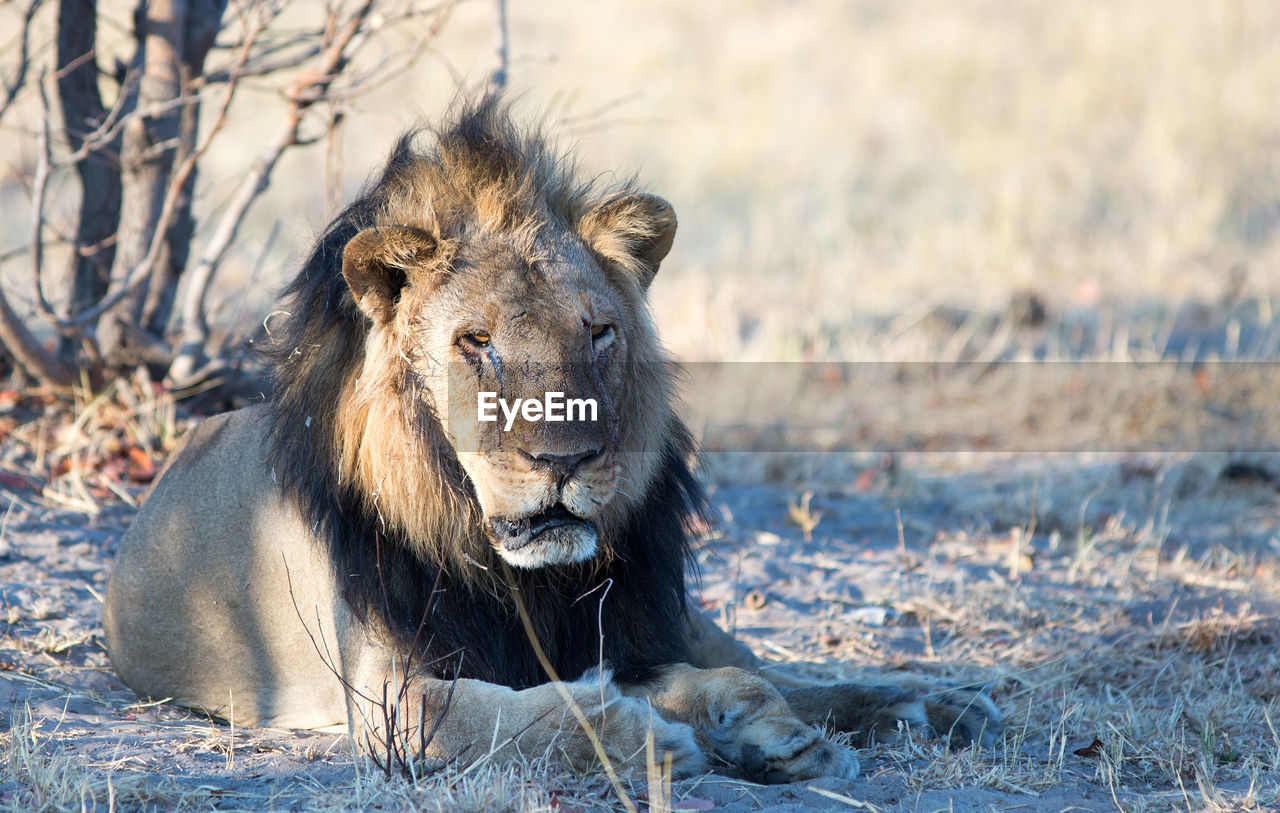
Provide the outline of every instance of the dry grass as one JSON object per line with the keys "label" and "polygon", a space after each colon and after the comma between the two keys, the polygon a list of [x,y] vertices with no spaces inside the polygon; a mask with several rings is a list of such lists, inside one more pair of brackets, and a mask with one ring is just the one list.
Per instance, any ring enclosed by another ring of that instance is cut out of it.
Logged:
{"label": "dry grass", "polygon": [[[1115,454],[1104,465],[1079,457],[1009,461],[905,455],[891,481],[870,488],[877,501],[899,507],[899,541],[849,546],[849,504],[829,488],[790,496],[777,487],[775,514],[750,514],[722,523],[720,544],[760,562],[779,554],[790,561],[781,584],[765,584],[757,606],[745,595],[738,615],[799,601],[784,630],[756,622],[744,637],[774,659],[800,661],[829,678],[875,680],[877,670],[913,670],[961,681],[988,680],[1010,723],[1004,740],[993,749],[958,749],[919,735],[861,752],[866,777],[856,786],[818,787],[813,793],[837,805],[842,797],[883,809],[916,809],[904,799],[931,800],[930,794],[998,793],[1002,803],[1052,810],[1082,792],[1126,810],[1267,810],[1280,802],[1280,553],[1274,533],[1252,527],[1275,501],[1266,489],[1212,476],[1222,459],[1146,460]],[[234,809],[531,811],[665,809],[706,792],[697,782],[668,787],[656,769],[624,776],[621,793],[601,774],[574,775],[543,756],[509,764],[480,763],[390,779],[341,747],[300,744],[282,733],[247,731],[158,715],[120,723],[145,709],[104,702],[107,724],[121,732],[118,758],[82,750],[83,718],[16,707],[0,740],[0,810]],[[37,622],[66,613],[58,604],[24,609],[24,631],[5,636],[0,655],[24,682],[76,700],[104,703],[74,689],[79,672],[61,672],[59,680],[32,677],[76,645],[62,646]],[[889,609],[888,621],[871,619],[811,578],[831,568],[889,574],[864,601]],[[1191,536],[1192,527],[1213,527],[1219,512],[1233,517],[1238,538]],[[183,757],[215,765],[217,774],[182,778],[189,769],[165,770],[166,759]],[[740,537],[770,526],[780,530],[769,547],[747,550]],[[947,515],[921,513],[942,495],[954,501]],[[711,565],[710,597],[726,567]]]}
{"label": "dry grass", "polygon": [[[874,679],[874,673],[839,663],[879,664],[883,668],[920,670],[961,680],[995,680],[995,693],[1010,723],[1004,742],[989,751],[951,749],[938,741],[912,739],[903,745],[877,747],[869,756],[882,760],[877,775],[905,775],[908,787],[919,793],[958,788],[991,788],[1026,796],[1029,807],[1043,809],[1035,800],[1048,790],[1063,787],[1105,788],[1122,810],[1265,810],[1280,804],[1280,681],[1280,581],[1273,534],[1269,551],[1218,543],[1196,556],[1167,547],[1164,527],[1119,515],[1110,516],[1098,528],[1085,521],[1088,506],[1081,502],[1075,533],[1065,537],[1048,510],[1034,506],[1034,496],[1026,525],[977,533],[937,530],[927,545],[903,547],[902,582],[886,590],[887,602],[924,642],[920,657],[906,657],[891,645],[880,645],[883,625],[837,624],[826,629],[838,633],[821,658],[833,676]],[[1204,510],[1206,495],[1193,495],[1180,510]],[[1097,479],[1077,485],[1102,489]]]}
{"label": "dry grass", "polygon": [[[637,799],[644,809],[660,813],[671,810],[687,793],[673,793],[659,765],[650,765],[650,772],[624,773],[621,797],[600,774],[574,775],[546,757],[498,764],[483,759],[467,766],[451,765],[422,776],[396,775],[386,778],[372,762],[359,758],[336,778],[294,773],[273,784],[181,779],[160,772],[139,770],[132,757],[98,761],[75,753],[74,734],[59,734],[59,720],[38,718],[27,708],[16,715],[8,731],[0,735],[0,811],[27,813],[111,810],[254,810],[361,811],[365,810],[482,813],[538,813],[542,811],[635,811]],[[202,732],[199,725],[186,725],[164,741],[175,753],[202,752],[227,758],[230,772],[238,749],[242,760],[253,754],[286,754],[296,763],[318,758],[310,754],[295,754],[274,739],[236,743],[225,727],[213,726]]]}
{"label": "dry grass", "polygon": [[158,462],[174,448],[181,432],[194,422],[190,415],[179,420],[174,396],[152,382],[145,368],[139,368],[131,378],[117,378],[95,393],[88,386],[74,387],[70,400],[37,392],[13,394],[14,411],[30,419],[0,423],[0,440],[10,441],[11,455],[23,454],[21,469],[35,473],[43,483],[42,495],[45,500],[92,516],[99,513],[103,503],[122,500],[133,506],[138,485],[149,483],[157,473]]}
{"label": "dry grass", "polygon": [[5,783],[6,792],[0,796],[0,810],[35,813],[94,810],[139,809],[151,807],[175,810],[208,809],[211,795],[207,789],[190,789],[182,787],[163,775],[143,775],[119,770],[119,766],[86,764],[75,757],[59,753],[49,746],[56,734],[49,734],[47,730],[57,728],[51,721],[35,719],[28,709],[15,718],[9,731],[0,735],[0,775]]}

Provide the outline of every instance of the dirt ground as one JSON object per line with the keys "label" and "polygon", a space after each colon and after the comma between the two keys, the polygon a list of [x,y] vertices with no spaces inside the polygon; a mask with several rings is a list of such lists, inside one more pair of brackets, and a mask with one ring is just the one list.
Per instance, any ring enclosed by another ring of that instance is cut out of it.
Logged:
{"label": "dirt ground", "polygon": [[[676,810],[1066,810],[1273,809],[1280,804],[1280,542],[1276,460],[1264,456],[1245,463],[1226,454],[1140,455],[834,455],[807,461],[759,453],[708,459],[714,522],[697,555],[703,574],[696,597],[762,655],[834,680],[864,677],[876,669],[915,670],[956,680],[988,682],[1009,723],[1003,743],[993,748],[954,750],[926,737],[860,751],[861,777],[765,787],[715,775],[676,784],[672,794]],[[141,702],[113,676],[102,642],[99,611],[114,548],[134,512],[126,499],[107,493],[90,513],[62,504],[38,478],[23,473],[32,450],[11,438],[4,443],[0,538],[0,736],[3,740],[0,810],[247,809],[624,810],[627,803],[599,776],[573,776],[538,762],[387,780],[353,755],[345,738],[305,732],[233,729],[163,703]],[[761,465],[806,471],[800,483],[750,477]],[[634,803],[648,810],[644,776],[627,785]],[[135,483],[119,490],[129,499],[142,488]]]}

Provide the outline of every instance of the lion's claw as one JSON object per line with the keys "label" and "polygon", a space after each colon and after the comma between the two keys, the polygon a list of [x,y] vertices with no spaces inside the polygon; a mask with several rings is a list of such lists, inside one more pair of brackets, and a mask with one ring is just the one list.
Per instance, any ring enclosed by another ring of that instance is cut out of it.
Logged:
{"label": "lion's claw", "polygon": [[697,742],[693,730],[690,726],[680,723],[667,722],[655,717],[653,725],[654,731],[654,749],[656,762],[661,766],[669,753],[671,761],[671,770],[674,778],[684,778],[704,773],[709,769],[706,757]]}
{"label": "lion's claw", "polygon": [[983,686],[966,686],[936,691],[925,697],[925,707],[931,729],[939,736],[947,737],[958,745],[977,744],[985,748],[996,744],[1003,729],[1002,716]]}
{"label": "lion's claw", "polygon": [[755,721],[743,730],[736,745],[736,753],[731,760],[747,778],[765,784],[781,784],[827,776],[851,779],[856,777],[859,767],[854,755],[827,740],[816,730],[793,718],[768,718]]}

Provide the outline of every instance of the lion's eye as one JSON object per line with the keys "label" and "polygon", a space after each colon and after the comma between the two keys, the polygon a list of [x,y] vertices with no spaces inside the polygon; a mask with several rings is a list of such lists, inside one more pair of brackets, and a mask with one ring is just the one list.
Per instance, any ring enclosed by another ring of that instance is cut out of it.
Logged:
{"label": "lion's eye", "polygon": [[490,344],[491,338],[490,333],[483,331],[477,331],[463,335],[460,339],[460,343],[475,348],[485,348]]}
{"label": "lion's eye", "polygon": [[591,336],[593,341],[598,341],[607,336],[612,332],[612,326],[601,324],[591,326]]}

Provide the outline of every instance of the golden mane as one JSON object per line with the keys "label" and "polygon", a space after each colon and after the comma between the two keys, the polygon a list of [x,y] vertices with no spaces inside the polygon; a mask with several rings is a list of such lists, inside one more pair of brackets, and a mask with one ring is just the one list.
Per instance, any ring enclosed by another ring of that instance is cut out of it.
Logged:
{"label": "golden mane", "polygon": [[[477,104],[464,106],[439,129],[410,132],[397,141],[381,176],[329,225],[298,277],[285,291],[287,317],[273,345],[277,410],[273,436],[277,457],[307,468],[290,479],[298,484],[325,472],[336,485],[432,559],[460,562],[478,558],[488,548],[476,507],[457,462],[415,393],[397,347],[377,345],[340,272],[343,248],[361,228],[408,223],[433,235],[446,256],[471,234],[497,232],[530,252],[537,236],[549,227],[568,231],[587,214],[589,202],[628,192],[629,183],[607,189],[577,178],[572,160],[552,150],[541,133],[516,127],[504,102],[489,96]],[[414,147],[429,136],[428,149]],[[299,422],[311,431],[298,434]]]}
{"label": "golden mane", "polygon": [[[501,102],[488,99],[462,109],[453,122],[433,131],[427,149],[415,148],[422,131],[400,138],[382,174],[329,225],[284,295],[286,318],[272,322],[275,389],[268,402],[272,472],[312,526],[318,544],[327,547],[345,597],[359,617],[380,619],[392,633],[414,641],[428,614],[455,620],[431,622],[427,655],[447,659],[452,652],[493,650],[472,639],[510,621],[508,572],[494,551],[473,489],[393,331],[372,328],[342,274],[344,248],[363,228],[408,224],[429,232],[447,252],[496,229],[506,241],[529,248],[548,228],[597,242],[590,250],[624,272],[648,236],[638,231],[613,236],[590,214],[633,193],[630,184],[608,187],[575,179],[572,162],[552,151],[540,134],[515,128]],[[619,629],[613,637],[611,661],[620,674],[641,674],[652,665],[681,661],[684,639],[665,640],[652,630],[682,628],[688,521],[702,507],[701,489],[688,468],[693,444],[671,408],[672,372],[644,310],[643,288],[614,273],[611,284],[622,286],[634,329],[622,442],[645,453],[645,481],[631,482],[594,559],[579,564],[513,574],[528,601],[543,601],[541,641],[585,640],[595,634],[596,610],[564,601],[607,584],[620,621],[645,617],[645,631]],[[461,673],[513,685],[534,685],[541,670],[514,642],[524,633],[511,630],[512,644],[498,648],[504,660],[490,664],[471,662]],[[553,657],[571,675],[590,665],[589,653],[566,650]],[[437,606],[457,602],[456,613]]]}

